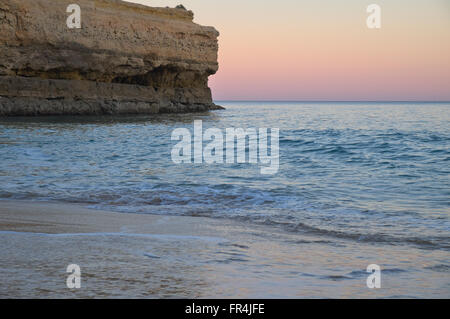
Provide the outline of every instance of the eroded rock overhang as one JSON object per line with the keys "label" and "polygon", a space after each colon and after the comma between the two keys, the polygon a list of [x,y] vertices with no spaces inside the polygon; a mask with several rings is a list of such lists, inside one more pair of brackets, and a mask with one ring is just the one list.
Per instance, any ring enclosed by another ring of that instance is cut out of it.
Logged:
{"label": "eroded rock overhang", "polygon": [[156,8],[115,0],[76,0],[81,9],[81,28],[69,29],[65,23],[69,14],[65,10],[74,0],[0,0],[0,115],[79,114],[151,113],[204,111],[219,108],[213,104],[207,78],[217,71],[218,33],[213,27],[201,26],[193,22],[193,13],[184,9],[170,8]]}

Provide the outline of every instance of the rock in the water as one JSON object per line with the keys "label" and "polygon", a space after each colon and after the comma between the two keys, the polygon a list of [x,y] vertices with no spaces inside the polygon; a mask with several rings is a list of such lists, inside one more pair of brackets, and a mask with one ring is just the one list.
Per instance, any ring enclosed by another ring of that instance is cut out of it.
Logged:
{"label": "rock in the water", "polygon": [[[0,0],[0,115],[102,114],[179,112],[202,111],[219,108],[212,101],[211,92],[208,86],[208,77],[217,71],[218,32],[212,27],[201,26],[193,23],[193,12],[174,8],[156,8],[114,0]],[[81,9],[81,28],[69,29],[66,23],[69,14],[65,11],[71,3],[77,3]]]}

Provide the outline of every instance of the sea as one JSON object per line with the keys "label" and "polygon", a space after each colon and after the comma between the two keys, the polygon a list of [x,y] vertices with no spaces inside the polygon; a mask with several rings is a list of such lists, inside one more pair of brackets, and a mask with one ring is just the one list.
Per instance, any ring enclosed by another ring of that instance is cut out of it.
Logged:
{"label": "sea", "polygon": [[[32,117],[0,118],[0,200],[7,200],[68,203],[90,208],[117,212],[206,218],[217,222],[241,224],[248,231],[241,236],[234,234],[236,251],[228,251],[227,258],[216,258],[217,249],[211,249],[209,256],[198,257],[192,252],[193,267],[217,269],[215,284],[209,288],[202,287],[202,294],[168,294],[177,297],[329,297],[450,298],[450,103],[412,102],[264,102],[215,101],[226,110],[187,114]],[[279,129],[279,168],[274,174],[261,174],[262,163],[205,163],[175,163],[172,154],[175,144],[172,135],[177,128],[185,128],[194,134],[194,122],[202,120],[203,129],[216,128],[225,133],[227,128]],[[376,264],[380,267],[381,287],[369,288],[367,266]]]}

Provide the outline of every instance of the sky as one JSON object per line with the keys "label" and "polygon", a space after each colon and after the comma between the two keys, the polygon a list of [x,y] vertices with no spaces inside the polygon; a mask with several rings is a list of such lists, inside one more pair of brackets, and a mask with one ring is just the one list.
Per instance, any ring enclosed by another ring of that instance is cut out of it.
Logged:
{"label": "sky", "polygon": [[[211,76],[209,82],[215,100],[289,100],[324,101],[450,101],[450,0],[444,0],[269,0],[128,0],[152,6],[172,7],[181,4],[194,12],[194,22],[215,27],[220,32],[219,43],[219,70],[216,75]],[[365,23],[369,15],[366,11],[369,4],[378,4],[381,8],[381,29],[369,29]]]}

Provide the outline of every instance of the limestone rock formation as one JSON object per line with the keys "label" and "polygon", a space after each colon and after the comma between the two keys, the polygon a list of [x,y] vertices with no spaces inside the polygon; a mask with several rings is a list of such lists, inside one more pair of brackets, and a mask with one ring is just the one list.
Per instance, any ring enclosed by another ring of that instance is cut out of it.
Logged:
{"label": "limestone rock formation", "polygon": [[[156,8],[115,0],[0,0],[0,115],[89,114],[148,113],[202,111],[219,108],[212,101],[211,92],[208,86],[208,77],[217,71],[218,32],[212,27],[201,26],[193,22],[193,13],[182,8]],[[70,14],[65,11],[72,2],[78,4],[81,9],[81,28],[68,28],[66,21]]]}

